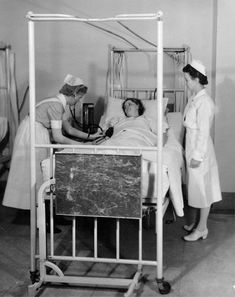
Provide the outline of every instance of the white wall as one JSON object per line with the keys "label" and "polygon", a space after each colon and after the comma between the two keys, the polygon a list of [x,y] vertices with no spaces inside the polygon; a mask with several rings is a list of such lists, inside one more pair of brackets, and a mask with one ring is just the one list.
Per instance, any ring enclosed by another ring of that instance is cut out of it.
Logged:
{"label": "white wall", "polygon": [[[28,62],[27,21],[25,17],[28,11],[36,13],[57,13],[72,14],[84,17],[93,17],[114,16],[121,13],[135,13],[156,12],[161,9],[164,13],[164,42],[165,46],[179,47],[185,44],[189,45],[193,54],[201,58],[205,63],[210,65],[210,59],[212,48],[211,36],[212,26],[212,0],[182,0],[178,1],[170,0],[150,0],[146,1],[138,0],[101,0],[97,1],[91,0],[46,0],[42,1],[30,0],[1,0],[0,21],[0,38],[11,45],[16,54],[16,70],[18,89],[20,100],[28,83]],[[80,76],[88,83],[89,89],[88,99],[105,95],[105,78],[107,70],[107,56],[109,44],[124,47],[129,45],[119,39],[84,24],[70,23],[36,23],[36,81],[37,97],[40,99],[57,92],[66,73],[70,73]],[[130,25],[136,32],[153,42],[157,41],[156,29],[152,22],[140,23],[136,22]],[[138,44],[146,45],[134,39],[127,32],[126,37]],[[113,24],[109,24],[108,29],[113,30]],[[27,113],[27,105],[24,112]]]}
{"label": "white wall", "polygon": [[[146,1],[138,0],[88,0],[84,1],[80,0],[1,0],[0,19],[0,40],[12,45],[12,49],[16,52],[16,76],[20,102],[28,82],[28,58],[27,21],[25,17],[28,11],[36,13],[58,13],[71,14],[83,17],[102,17],[113,16],[123,13],[141,13],[163,11],[164,15],[164,47],[179,47],[186,44],[190,46],[193,57],[202,60],[208,69],[209,79],[208,91],[215,97],[220,111],[215,120],[215,137],[216,151],[219,163],[222,186],[223,192],[235,191],[235,160],[233,156],[234,146],[234,135],[231,134],[230,129],[234,124],[233,116],[234,104],[233,96],[235,87],[234,78],[233,45],[235,45],[233,30],[235,21],[233,15],[235,5],[233,0],[151,0]],[[38,100],[56,93],[60,87],[64,77],[68,72],[82,77],[87,83],[89,87],[88,101],[92,101],[105,95],[105,89],[108,55],[108,45],[127,47],[128,45],[119,39],[84,24],[70,23],[45,23],[36,23],[36,92]],[[157,40],[156,30],[150,22],[143,25],[137,22],[130,25],[136,32],[153,42]],[[215,17],[217,2],[218,1],[218,34],[216,34]],[[128,32],[125,36],[137,44],[146,45],[132,38]],[[28,112],[28,103],[23,110],[22,117]],[[109,24],[108,29],[113,30],[115,25]],[[119,28],[117,32],[123,31]]]}
{"label": "white wall", "polygon": [[216,102],[219,109],[219,112],[216,118],[215,127],[215,144],[218,162],[219,163],[220,173],[222,184],[222,191],[229,192],[235,192],[235,131],[234,133],[235,125],[235,118],[234,114],[235,108],[235,59],[234,55],[235,43],[235,37],[234,33],[235,23],[234,13],[235,9],[235,4],[234,0],[218,0],[218,18],[217,39],[216,72]]}

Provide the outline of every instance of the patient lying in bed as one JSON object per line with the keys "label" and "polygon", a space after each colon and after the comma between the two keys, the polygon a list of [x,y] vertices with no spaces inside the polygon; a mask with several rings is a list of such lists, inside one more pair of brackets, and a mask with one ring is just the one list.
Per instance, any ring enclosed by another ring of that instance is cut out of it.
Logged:
{"label": "patient lying in bed", "polygon": [[[157,146],[157,134],[151,129],[151,124],[144,114],[145,108],[141,100],[133,98],[127,98],[122,104],[122,108],[124,113],[123,117],[119,118],[113,118],[109,121],[108,125],[108,129],[109,133],[106,133],[107,136],[98,140],[93,142],[93,144],[100,144],[110,146]],[[168,127],[165,120],[163,127],[164,135],[163,133],[164,139],[163,143],[167,142],[166,141],[166,131]],[[114,130],[112,136],[110,131]]]}
{"label": "patient lying in bed", "polygon": [[[109,118],[109,120],[104,122],[103,128],[113,127],[113,134],[92,143],[93,144],[101,144],[101,146],[107,146],[107,150],[103,151],[103,153],[114,153],[110,147],[133,147],[133,154],[137,148],[134,147],[153,147],[157,146],[157,128],[149,118],[141,100],[129,98],[122,102],[122,116]],[[171,126],[169,128],[167,123],[164,119],[163,124],[164,137],[163,160],[163,183],[162,188],[164,197],[170,185],[171,199],[175,208],[176,214],[179,216],[183,216],[183,201],[181,185],[181,170],[183,162],[182,148],[179,142],[176,138]],[[143,199],[147,198],[151,198],[151,201],[156,201],[157,193],[156,177],[157,171],[157,155],[155,150],[149,151],[151,150],[142,152],[142,185],[141,196]],[[50,179],[50,160],[48,159],[42,162],[42,169],[45,180]],[[71,150],[73,153],[85,153],[81,143],[81,148]],[[72,153],[70,149],[64,149],[62,153]],[[129,150],[126,152],[117,152],[120,154],[130,154]],[[156,113],[154,108],[153,112],[156,118]],[[98,153],[102,153],[102,149]],[[91,153],[95,153],[90,149]],[[83,143],[85,145],[89,143]]]}

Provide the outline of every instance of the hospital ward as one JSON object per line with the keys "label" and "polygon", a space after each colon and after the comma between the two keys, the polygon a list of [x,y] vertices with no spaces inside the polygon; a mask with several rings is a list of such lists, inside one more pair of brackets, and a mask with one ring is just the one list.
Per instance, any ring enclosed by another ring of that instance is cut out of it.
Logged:
{"label": "hospital ward", "polygon": [[45,1],[23,0],[2,0],[0,6],[0,244],[0,297],[149,297],[165,295],[176,297],[235,297],[235,116],[235,63],[234,54],[235,40],[233,31],[235,2],[231,0],[150,0],[146,1],[106,0],[49,0]]}

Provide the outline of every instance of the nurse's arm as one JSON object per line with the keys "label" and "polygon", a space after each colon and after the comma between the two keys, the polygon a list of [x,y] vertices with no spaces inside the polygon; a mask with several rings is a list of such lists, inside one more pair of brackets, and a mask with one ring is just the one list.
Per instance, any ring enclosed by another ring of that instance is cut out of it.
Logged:
{"label": "nurse's arm", "polygon": [[197,111],[197,123],[198,127],[194,151],[192,156],[195,160],[202,161],[204,158],[205,154],[207,150],[208,140],[208,138],[210,134],[210,124],[211,108],[209,102],[205,101],[200,106]]}
{"label": "nurse's arm", "polygon": [[62,130],[59,128],[52,128],[52,135],[53,139],[56,143],[63,144],[80,144],[80,143],[69,138],[64,136],[62,133]]}
{"label": "nurse's arm", "polygon": [[77,129],[72,126],[71,125],[69,121],[70,120],[63,120],[62,124],[65,131],[69,136],[73,136],[77,138],[86,139],[88,138],[88,134],[81,131]]}
{"label": "nurse's arm", "polygon": [[69,120],[63,120],[62,124],[65,131],[69,136],[73,136],[77,138],[88,140],[94,140],[98,138],[103,135],[103,134],[99,132],[92,134],[88,135],[90,134],[81,131],[75,128],[70,124]]}

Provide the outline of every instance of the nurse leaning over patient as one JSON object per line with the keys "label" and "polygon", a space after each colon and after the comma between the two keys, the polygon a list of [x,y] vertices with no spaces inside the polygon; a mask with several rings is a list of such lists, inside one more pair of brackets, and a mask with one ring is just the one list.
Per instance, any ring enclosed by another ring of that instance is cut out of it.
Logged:
{"label": "nurse leaning over patient", "polygon": [[211,206],[215,202],[222,200],[217,163],[213,143],[210,134],[210,130],[214,116],[215,110],[215,104],[206,92],[205,87],[208,83],[205,66],[199,61],[193,60],[191,64],[187,64],[183,69],[187,86],[193,95],[189,100],[184,112],[184,125],[186,128],[186,142],[185,151],[186,157],[187,179],[188,205],[192,207],[192,210],[199,212],[198,221],[195,216],[192,224],[183,226],[185,230],[191,232],[189,235],[183,237],[185,241],[195,241],[199,239],[205,239],[208,234],[207,222]]}
{"label": "nurse leaning over patient", "polygon": [[[62,144],[78,144],[78,142],[64,136],[62,132],[62,127],[68,133],[66,134],[83,139],[95,139],[100,136],[98,133],[90,135],[76,129],[69,125],[68,121],[63,121],[63,113],[64,115],[66,105],[73,106],[83,98],[87,91],[87,88],[81,79],[68,74],[65,78],[64,83],[58,95],[41,101],[36,105],[35,112],[35,132],[36,130],[35,140],[36,144],[49,144],[53,141]],[[30,123],[29,116],[26,116],[19,126],[15,140],[11,163],[11,165],[3,201],[3,205],[21,209],[30,209]],[[40,162],[48,157],[49,152],[47,148],[36,148],[36,167],[37,187],[41,185],[42,181],[42,175],[40,166]],[[50,137],[50,131],[51,135],[52,139]]]}

